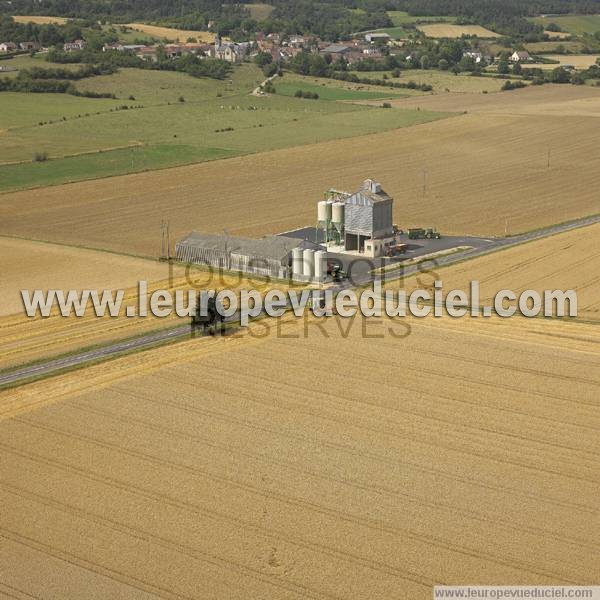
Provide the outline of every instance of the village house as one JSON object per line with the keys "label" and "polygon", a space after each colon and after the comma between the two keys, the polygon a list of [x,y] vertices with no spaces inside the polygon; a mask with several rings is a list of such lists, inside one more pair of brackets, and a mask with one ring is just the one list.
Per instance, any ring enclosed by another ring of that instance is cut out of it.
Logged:
{"label": "village house", "polygon": [[157,51],[156,47],[144,47],[140,49],[140,50],[136,52],[136,56],[141,59],[147,61],[153,62],[157,62]]}
{"label": "village house", "polygon": [[80,39],[72,42],[68,42],[63,45],[63,50],[66,52],[79,51],[85,49],[86,45],[85,41]]}
{"label": "village house", "polygon": [[532,60],[530,54],[526,51],[516,51],[510,56],[510,60],[513,62],[524,62]]}
{"label": "village house", "polygon": [[0,43],[0,53],[7,53],[15,51],[17,48],[16,44],[12,42],[3,42],[5,43]]}
{"label": "village house", "polygon": [[31,51],[39,49],[40,45],[36,42],[32,41],[27,41],[25,42],[20,42],[19,45],[20,49],[23,50],[27,51]]}

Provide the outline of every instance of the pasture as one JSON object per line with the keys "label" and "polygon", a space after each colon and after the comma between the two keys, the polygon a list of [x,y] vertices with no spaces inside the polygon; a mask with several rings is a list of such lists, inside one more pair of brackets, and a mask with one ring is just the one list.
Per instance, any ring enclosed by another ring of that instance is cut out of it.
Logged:
{"label": "pasture", "polygon": [[[259,339],[260,331],[232,338],[196,340],[115,361],[11,391],[0,393],[1,494],[5,584],[30,594],[56,598],[77,596],[78,589],[94,590],[91,598],[205,597],[302,598],[382,598],[429,599],[435,583],[527,584],[594,583],[600,575],[593,551],[599,528],[590,517],[596,504],[597,399],[599,383],[598,330],[587,325],[541,322],[413,319],[403,322],[357,320],[343,338],[334,319],[323,324],[327,337],[309,322],[307,337],[301,322],[283,321],[280,331]],[[390,326],[403,340],[385,333]],[[365,344],[363,326],[372,338]]]}
{"label": "pasture", "polygon": [[[231,81],[197,79],[178,73],[124,69],[116,74],[91,78],[78,84],[79,88],[118,94],[119,100],[81,98],[65,95],[65,101],[57,104],[55,94],[0,94],[0,105],[7,107],[0,118],[0,136],[4,149],[0,171],[0,190],[39,186],[189,163],[347,137],[403,127],[441,117],[442,115],[416,111],[384,111],[379,108],[332,102],[297,99],[280,95],[257,97],[248,94],[257,82],[258,69],[250,64],[235,70]],[[46,153],[49,160],[43,164],[31,162],[36,153]],[[395,95],[378,90],[377,97]],[[376,97],[367,93],[360,98]]]}
{"label": "pasture", "polygon": [[486,28],[476,25],[461,25],[441,23],[430,23],[432,24],[417,25],[417,28],[427,36],[431,38],[459,38],[463,36],[474,36],[485,39],[501,37],[500,35]]}
{"label": "pasture", "polygon": [[288,74],[283,79],[275,80],[276,93],[285,96],[294,96],[298,90],[318,94],[320,100],[358,101],[385,98],[396,98],[403,97],[404,90],[398,90],[377,86],[373,86],[344,82],[336,82],[329,79],[306,77]]}
{"label": "pasture", "polygon": [[554,23],[560,26],[562,30],[570,33],[576,35],[593,34],[600,31],[600,14],[594,15],[578,15],[572,14],[570,15],[559,15],[544,17],[535,17],[531,20],[546,27],[549,23]]}
{"label": "pasture", "polygon": [[436,22],[453,23],[457,18],[453,16],[414,16],[405,11],[386,11],[395,26],[399,27],[406,24],[411,24],[419,22],[426,22],[431,21]]}
{"label": "pasture", "polygon": [[[145,255],[156,256],[155,238],[162,218],[170,218],[174,240],[195,228],[208,231],[255,236],[289,230],[315,222],[315,202],[328,188],[353,189],[367,176],[376,177],[396,200],[394,219],[401,226],[407,223],[435,224],[443,233],[503,235],[507,224],[511,234],[599,212],[596,191],[600,185],[600,148],[597,142],[596,123],[600,108],[600,90],[584,86],[543,86],[493,94],[450,94],[398,100],[393,103],[414,109],[458,111],[454,117],[401,129],[171,169],[47,188],[42,195],[34,191],[11,192],[2,196],[5,208],[0,227],[2,233]],[[427,170],[428,188],[423,194],[423,170]],[[397,111],[377,109],[377,114],[392,114]],[[341,113],[339,122],[349,121],[348,113]],[[323,120],[323,126],[339,116]],[[302,135],[299,127],[293,135]],[[551,151],[550,168],[546,165]]]}

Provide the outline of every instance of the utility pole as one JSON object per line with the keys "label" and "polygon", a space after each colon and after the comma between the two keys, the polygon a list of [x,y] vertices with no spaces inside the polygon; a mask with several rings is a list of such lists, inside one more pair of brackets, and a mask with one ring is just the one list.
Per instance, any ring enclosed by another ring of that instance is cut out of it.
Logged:
{"label": "utility pole", "polygon": [[428,173],[427,168],[423,168],[422,173],[422,194],[423,198],[425,197],[427,189],[428,177]]}

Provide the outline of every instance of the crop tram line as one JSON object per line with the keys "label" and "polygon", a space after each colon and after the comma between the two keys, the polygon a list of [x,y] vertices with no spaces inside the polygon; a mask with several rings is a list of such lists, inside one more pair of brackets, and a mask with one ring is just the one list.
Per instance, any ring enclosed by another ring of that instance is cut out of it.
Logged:
{"label": "crop tram line", "polygon": [[[100,362],[120,357],[135,352],[142,351],[193,336],[192,326],[186,324],[135,338],[105,345],[97,348],[45,361],[0,371],[0,390],[21,385]],[[600,214],[595,215],[510,237],[496,239],[486,247],[448,255],[435,259],[436,267],[443,267],[489,254],[507,248],[516,246],[580,228],[600,223]],[[397,272],[385,273],[385,281],[391,281],[409,276],[418,272],[421,265],[413,265]],[[368,284],[379,279],[379,277],[369,273],[351,284],[340,287],[356,287]],[[224,322],[233,330],[241,318],[237,313]]]}

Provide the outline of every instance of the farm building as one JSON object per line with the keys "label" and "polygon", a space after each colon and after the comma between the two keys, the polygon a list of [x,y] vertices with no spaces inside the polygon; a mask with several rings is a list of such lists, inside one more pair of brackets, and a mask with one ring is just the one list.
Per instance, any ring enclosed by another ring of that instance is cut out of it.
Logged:
{"label": "farm building", "polygon": [[380,183],[367,179],[360,190],[346,198],[344,211],[345,229],[345,249],[351,251],[356,250],[372,256],[379,256],[383,250],[386,240],[393,236],[393,227],[392,216],[393,200],[382,188]]}
{"label": "farm building", "polygon": [[[305,240],[274,235],[256,239],[193,232],[176,244],[176,258],[180,261],[199,264],[221,269],[261,275],[261,276],[285,279],[292,276],[292,257],[297,258],[306,250],[308,256],[324,249],[318,244]],[[307,270],[297,274],[310,279],[314,277],[314,266],[312,273],[309,264]]]}
{"label": "farm building", "polygon": [[382,32],[372,32],[365,35],[365,40],[370,43],[373,43],[377,41],[382,41],[387,42],[392,38],[389,34]]}

